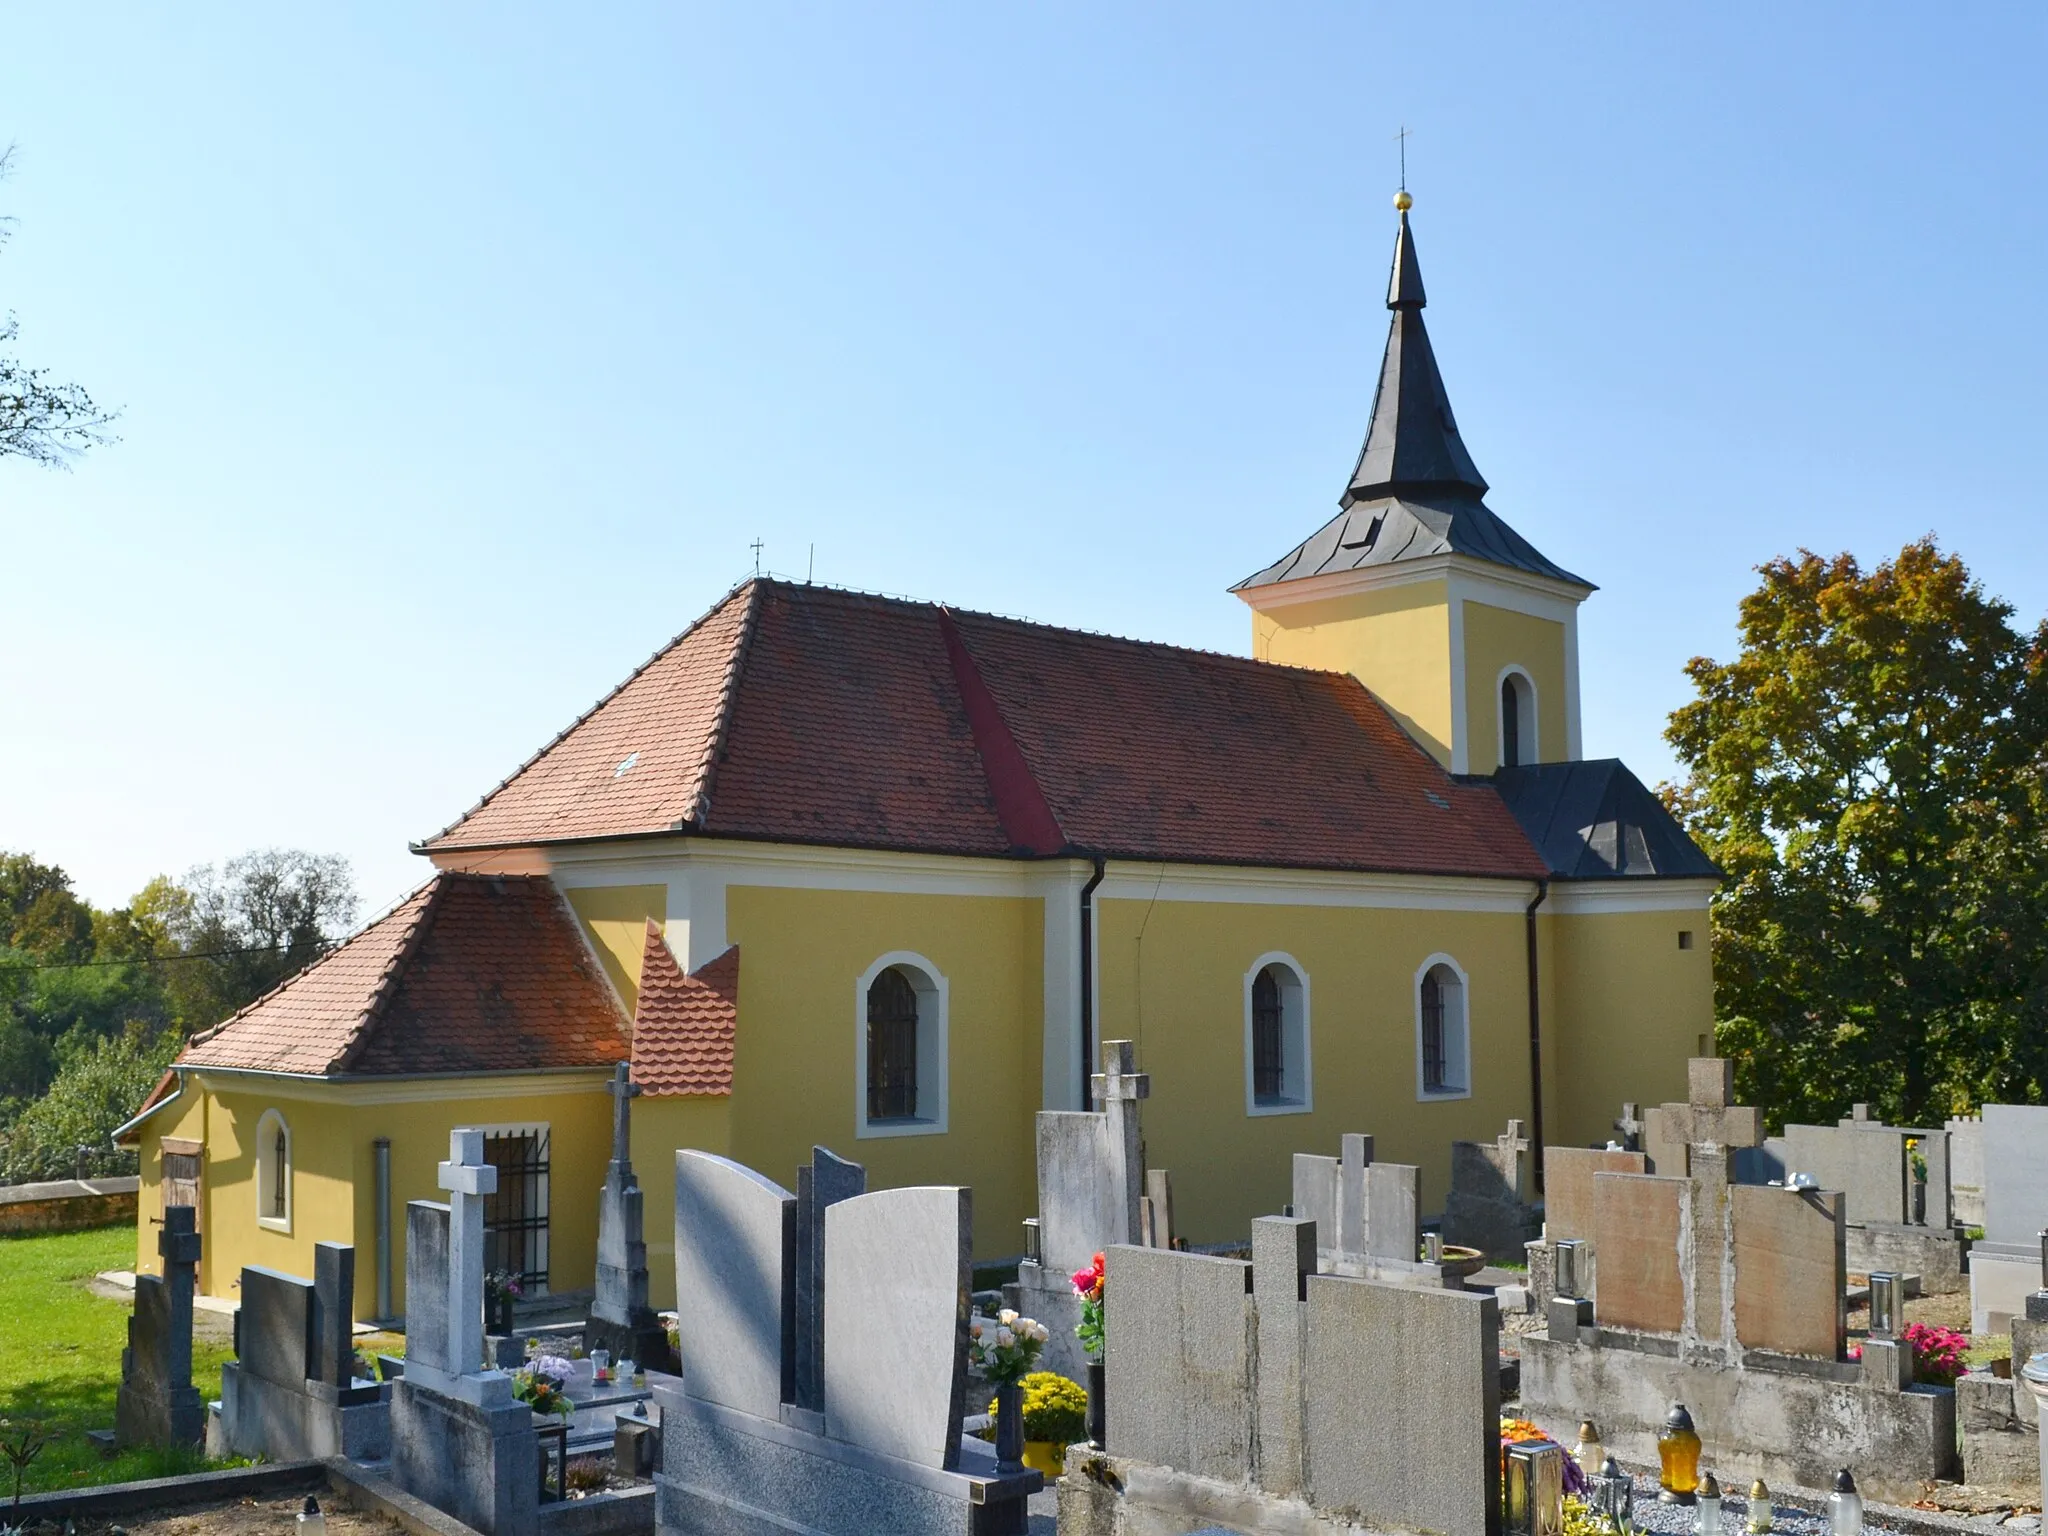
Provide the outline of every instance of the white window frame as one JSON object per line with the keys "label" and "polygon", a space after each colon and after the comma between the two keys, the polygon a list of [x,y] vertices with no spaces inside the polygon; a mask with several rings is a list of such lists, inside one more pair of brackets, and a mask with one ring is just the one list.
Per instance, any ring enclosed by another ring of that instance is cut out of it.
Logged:
{"label": "white window frame", "polygon": [[[1298,960],[1284,952],[1269,952],[1255,959],[1243,977],[1245,1103],[1247,1116],[1306,1114],[1313,1111],[1312,1039],[1309,972]],[[1261,1102],[1256,1093],[1253,997],[1256,979],[1269,965],[1281,968],[1290,974],[1292,982],[1282,982],[1282,1042],[1283,1086],[1299,1080],[1300,1096]]]}
{"label": "white window frame", "polygon": [[1504,686],[1511,677],[1520,678],[1522,686],[1519,690],[1518,740],[1521,767],[1542,762],[1538,722],[1538,691],[1533,678],[1521,664],[1510,663],[1502,668],[1496,680],[1494,691],[1496,715],[1496,750],[1497,766],[1505,767],[1505,713],[1502,701]]}
{"label": "white window frame", "polygon": [[[1450,954],[1432,954],[1416,971],[1411,989],[1413,998],[1416,1096],[1420,1102],[1452,1101],[1471,1098],[1473,1094],[1474,1063],[1471,1049],[1471,995],[1469,978],[1463,967]],[[1463,1086],[1432,1090],[1425,1084],[1424,1024],[1421,987],[1429,972],[1441,964],[1455,975],[1459,988],[1457,1026],[1454,1032],[1447,1015],[1445,1049],[1447,1076],[1454,1061],[1462,1070]]]}
{"label": "white window frame", "polygon": [[[940,969],[923,955],[908,951],[891,951],[877,958],[859,977],[854,990],[854,1071],[856,1139],[946,1134],[949,1121],[949,981]],[[883,970],[891,968],[903,969],[918,998],[918,1084],[920,1109],[934,1104],[935,1112],[910,1119],[871,1121],[868,1116],[868,1034],[867,1011],[869,989]]]}
{"label": "white window frame", "polygon": [[[294,1165],[292,1132],[289,1123],[278,1109],[270,1106],[259,1117],[256,1135],[256,1218],[259,1229],[288,1235],[292,1232]],[[276,1201],[274,1154],[276,1133],[282,1130],[285,1141],[284,1180],[284,1215],[279,1217],[272,1214]]]}

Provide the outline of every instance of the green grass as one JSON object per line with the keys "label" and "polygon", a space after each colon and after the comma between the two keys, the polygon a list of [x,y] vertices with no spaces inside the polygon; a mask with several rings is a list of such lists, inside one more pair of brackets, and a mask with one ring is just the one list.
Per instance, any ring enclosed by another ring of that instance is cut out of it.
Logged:
{"label": "green grass", "polygon": [[[103,1459],[85,1436],[85,1430],[112,1427],[129,1309],[125,1304],[93,1295],[84,1285],[96,1272],[133,1266],[135,1229],[124,1226],[75,1233],[0,1238],[0,1419],[38,1419],[50,1430],[50,1443],[23,1480],[25,1493],[199,1471],[208,1465],[197,1451],[134,1449]],[[195,1339],[194,1382],[206,1401],[219,1397],[222,1362],[233,1357],[230,1349]],[[12,1495],[13,1469],[0,1461],[0,1494]]]}

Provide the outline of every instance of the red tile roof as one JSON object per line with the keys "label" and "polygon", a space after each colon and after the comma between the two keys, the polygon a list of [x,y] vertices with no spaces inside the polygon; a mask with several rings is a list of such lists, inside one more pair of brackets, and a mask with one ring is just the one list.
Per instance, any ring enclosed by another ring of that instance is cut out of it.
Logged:
{"label": "red tile roof", "polygon": [[1539,878],[1544,864],[1491,786],[1454,781],[1353,677],[1075,631],[899,600],[757,578],[741,587],[426,848],[448,850],[679,832],[829,845],[1000,856],[1079,852],[1173,862]]}
{"label": "red tile roof", "polygon": [[227,1021],[194,1037],[178,1061],[179,1066],[233,1068],[312,1075],[423,1075],[610,1066],[628,1055],[623,1011],[588,950],[567,907],[546,878],[442,873],[423,886],[397,908]]}
{"label": "red tile roof", "polygon": [[740,952],[735,945],[693,973],[685,974],[671,952],[657,924],[648,921],[632,1040],[632,1079],[650,1096],[693,1094],[730,1094],[732,1087]]}

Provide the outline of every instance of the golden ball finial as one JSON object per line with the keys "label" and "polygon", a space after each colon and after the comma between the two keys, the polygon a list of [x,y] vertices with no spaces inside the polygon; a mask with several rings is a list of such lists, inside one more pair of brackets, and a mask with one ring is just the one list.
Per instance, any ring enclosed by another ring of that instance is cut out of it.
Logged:
{"label": "golden ball finial", "polygon": [[1393,200],[1395,208],[1399,211],[1405,213],[1412,207],[1412,197],[1404,187],[1396,193]]}

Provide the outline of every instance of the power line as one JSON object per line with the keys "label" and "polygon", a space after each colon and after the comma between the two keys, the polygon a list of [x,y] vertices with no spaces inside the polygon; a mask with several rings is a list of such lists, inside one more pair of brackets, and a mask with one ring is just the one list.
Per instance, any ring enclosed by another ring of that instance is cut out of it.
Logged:
{"label": "power line", "polygon": [[123,959],[80,962],[0,962],[0,970],[22,970],[31,971],[94,968],[204,960],[254,954],[272,953],[287,950],[292,946],[284,944],[261,945],[164,955],[152,955]]}

